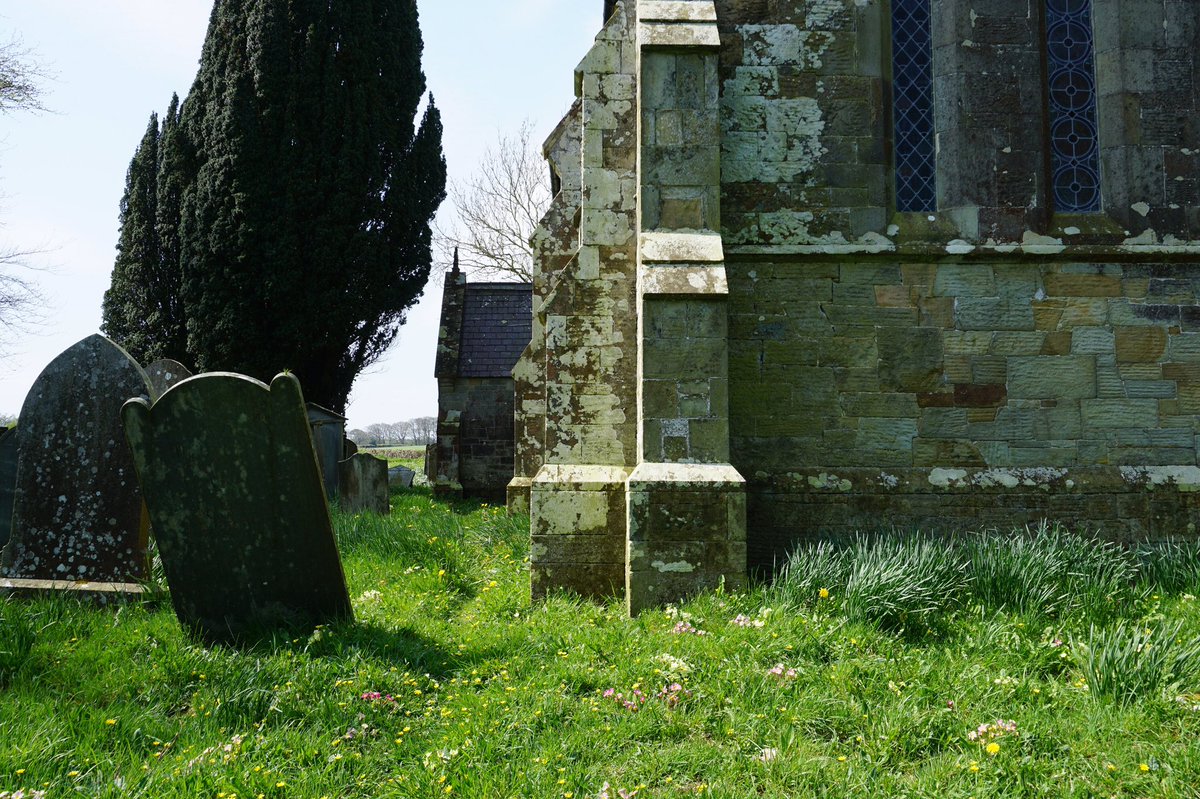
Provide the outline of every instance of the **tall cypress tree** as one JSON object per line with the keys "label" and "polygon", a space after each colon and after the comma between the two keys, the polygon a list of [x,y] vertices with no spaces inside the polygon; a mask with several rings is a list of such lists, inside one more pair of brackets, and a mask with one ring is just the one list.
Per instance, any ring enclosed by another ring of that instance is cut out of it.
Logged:
{"label": "tall cypress tree", "polygon": [[387,349],[427,280],[431,261],[429,224],[444,195],[445,174],[439,115],[431,97],[418,128],[414,122],[426,88],[419,62],[422,48],[415,0],[217,0],[197,77],[183,108],[180,127],[195,153],[195,178],[183,196],[180,233],[184,307],[188,322],[188,346],[200,369],[232,369],[266,379],[285,367],[298,374],[309,398],[341,411],[356,376]]}
{"label": "tall cypress tree", "polygon": [[[145,353],[169,355],[201,369],[238,371],[267,380],[283,368],[299,375],[307,397],[341,412],[357,375],[388,348],[427,281],[431,262],[430,222],[445,193],[440,116],[431,96],[417,124],[426,84],[420,65],[422,46],[415,0],[216,0],[197,76],[182,108],[174,101],[150,145],[149,130],[131,165],[113,285],[105,297],[105,329],[125,342],[125,328],[146,316],[164,348]],[[171,301],[153,298],[143,282],[153,263]],[[146,164],[154,164],[152,190],[144,188]],[[137,253],[136,268],[125,264]]]}
{"label": "tall cypress tree", "polygon": [[160,121],[154,113],[130,164],[121,206],[119,239],[111,284],[103,299],[102,330],[123,346],[142,364],[165,357],[188,362],[186,328],[180,294],[179,242],[178,237],[180,193],[187,180],[179,137],[179,99],[173,96],[166,115]]}

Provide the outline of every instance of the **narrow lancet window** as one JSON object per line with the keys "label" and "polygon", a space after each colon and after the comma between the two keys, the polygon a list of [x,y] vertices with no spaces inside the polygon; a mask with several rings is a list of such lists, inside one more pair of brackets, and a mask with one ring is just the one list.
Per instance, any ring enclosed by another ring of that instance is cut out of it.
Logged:
{"label": "narrow lancet window", "polygon": [[1096,82],[1091,0],[1047,0],[1046,7],[1052,185],[1055,209],[1061,212],[1082,213],[1100,211],[1101,204]]}
{"label": "narrow lancet window", "polygon": [[892,0],[893,146],[895,169],[896,205],[898,211],[931,211],[936,209],[936,166],[934,134],[931,19],[930,0]]}

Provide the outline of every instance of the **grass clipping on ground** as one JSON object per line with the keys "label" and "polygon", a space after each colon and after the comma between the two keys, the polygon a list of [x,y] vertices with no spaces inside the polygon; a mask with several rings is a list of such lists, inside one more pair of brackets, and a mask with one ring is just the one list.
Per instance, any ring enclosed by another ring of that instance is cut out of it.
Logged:
{"label": "grass clipping on ground", "polygon": [[442,504],[415,490],[396,494],[391,518],[337,515],[335,521],[358,621],[241,650],[195,646],[184,637],[169,607],[98,609],[61,600],[0,604],[0,797],[435,797],[602,797],[1195,796],[1200,780],[1200,698],[1197,694],[1197,551],[1194,546],[1129,552],[1050,529],[1000,538],[966,537],[950,547],[919,540],[870,539],[804,548],[777,584],[740,594],[713,594],[629,620],[617,603],[603,606],[562,597],[529,606],[527,521],[487,506]]}

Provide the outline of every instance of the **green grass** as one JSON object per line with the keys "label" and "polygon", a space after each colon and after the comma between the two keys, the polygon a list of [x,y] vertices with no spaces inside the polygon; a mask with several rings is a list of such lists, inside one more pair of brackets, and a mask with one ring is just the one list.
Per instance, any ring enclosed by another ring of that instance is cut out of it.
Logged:
{"label": "green grass", "polygon": [[0,606],[0,790],[57,797],[574,797],[621,796],[810,797],[1194,797],[1200,781],[1200,699],[1196,668],[1200,616],[1194,567],[1164,567],[1156,555],[1102,551],[1060,531],[1042,531],[1053,562],[1087,563],[1096,579],[1072,565],[1039,582],[1014,579],[1036,554],[975,541],[936,551],[926,542],[870,542],[802,551],[779,585],[706,596],[629,620],[617,604],[599,605],[562,596],[529,606],[527,520],[474,504],[442,504],[417,491],[397,493],[391,518],[337,516],[335,521],[358,621],[241,650],[198,647],[185,639],[169,607],[97,609],[58,599]]}

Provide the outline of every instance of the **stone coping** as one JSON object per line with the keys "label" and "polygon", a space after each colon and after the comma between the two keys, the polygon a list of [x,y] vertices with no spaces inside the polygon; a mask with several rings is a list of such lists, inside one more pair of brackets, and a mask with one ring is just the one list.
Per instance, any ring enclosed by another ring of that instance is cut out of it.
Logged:
{"label": "stone coping", "polygon": [[1158,262],[1175,260],[1194,261],[1200,254],[1200,243],[1172,244],[1123,244],[1101,245],[1033,244],[973,244],[958,240],[946,243],[919,242],[898,244],[882,237],[868,241],[819,243],[788,245],[725,245],[726,259],[758,258],[777,259],[792,257],[822,255],[872,255],[885,254],[898,258],[926,258],[932,256],[953,256],[957,259],[968,261],[1032,259],[1044,260],[1053,255],[1053,260],[1074,261],[1100,261],[1145,260]]}
{"label": "stone coping", "polygon": [[532,488],[533,492],[549,490],[602,491],[624,487],[631,471],[626,467],[607,465],[579,464],[544,464],[532,480]]}
{"label": "stone coping", "polygon": [[663,484],[672,484],[679,490],[710,490],[715,486],[735,487],[740,490],[747,482],[734,467],[727,463],[707,464],[685,463],[659,463],[645,462],[638,465],[629,476],[628,481],[631,490],[639,490],[643,486],[661,489]]}
{"label": "stone coping", "polygon": [[643,232],[639,238],[639,258],[643,264],[718,264],[724,261],[723,237],[719,234],[712,232]]}
{"label": "stone coping", "polygon": [[641,0],[638,4],[638,13],[640,21],[680,22],[678,21],[717,22],[717,16],[714,3],[709,0]]}
{"label": "stone coping", "polygon": [[913,467],[895,468],[859,467],[807,468],[774,475],[758,472],[747,476],[751,489],[850,495],[865,493],[918,494],[991,493],[1037,490],[1048,492],[1085,494],[1130,493],[1158,490],[1181,492],[1200,492],[1200,467],[1192,465],[1141,466],[1101,466],[1040,467]]}

